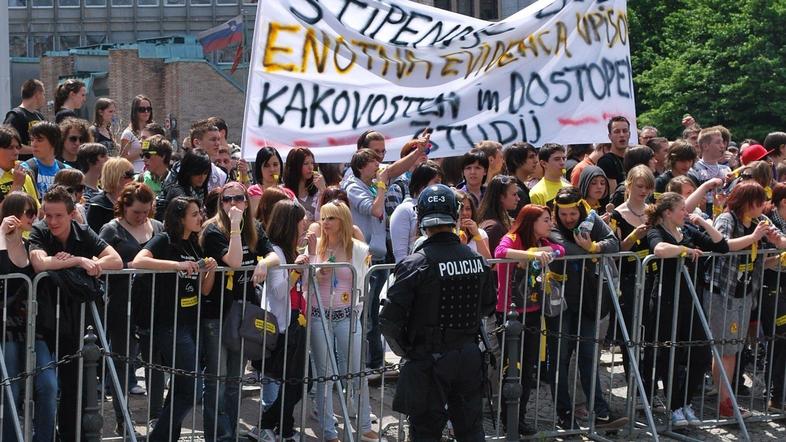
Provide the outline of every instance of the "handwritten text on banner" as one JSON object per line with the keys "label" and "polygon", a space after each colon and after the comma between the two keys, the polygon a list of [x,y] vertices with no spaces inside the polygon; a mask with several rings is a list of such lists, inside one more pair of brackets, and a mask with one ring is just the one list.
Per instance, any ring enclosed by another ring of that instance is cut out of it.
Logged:
{"label": "handwritten text on banner", "polygon": [[245,112],[244,157],[253,159],[258,148],[267,145],[278,147],[284,156],[291,146],[311,147],[320,162],[345,162],[353,155],[358,135],[371,127],[388,136],[388,160],[396,158],[403,143],[424,127],[433,128],[431,157],[457,156],[484,138],[504,143],[525,140],[539,146],[546,142],[581,143],[606,141],[606,120],[617,113],[634,120],[635,113],[625,0],[541,0],[503,21],[489,22],[406,1],[344,0],[284,0],[265,3],[258,8]]}

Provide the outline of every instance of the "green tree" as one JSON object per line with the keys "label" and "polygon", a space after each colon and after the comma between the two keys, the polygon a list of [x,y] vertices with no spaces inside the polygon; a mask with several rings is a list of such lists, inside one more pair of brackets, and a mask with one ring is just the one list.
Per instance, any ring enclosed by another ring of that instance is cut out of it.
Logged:
{"label": "green tree", "polygon": [[629,3],[631,49],[640,126],[644,124],[656,125],[666,136],[675,137],[681,134],[680,118],[685,113],[690,113],[703,125],[723,124],[731,130],[736,139],[751,137],[762,139],[767,132],[786,129],[786,113],[780,111],[780,102],[786,99],[786,37],[783,32],[786,27],[786,1],[747,0],[735,1],[709,0],[658,1],[654,0],[636,0]]}

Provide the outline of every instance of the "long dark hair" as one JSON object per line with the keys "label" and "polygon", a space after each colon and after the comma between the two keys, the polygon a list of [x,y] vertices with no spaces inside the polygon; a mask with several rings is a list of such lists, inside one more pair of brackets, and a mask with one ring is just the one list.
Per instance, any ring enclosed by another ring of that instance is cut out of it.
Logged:
{"label": "long dark hair", "polygon": [[208,177],[205,183],[209,181],[211,170],[211,164],[208,157],[200,154],[189,151],[184,156],[180,163],[180,167],[177,178],[178,182],[182,187],[187,188],[191,187],[191,177],[207,173]]}
{"label": "long dark hair", "polygon": [[[190,197],[176,197],[169,202],[164,219],[164,230],[169,235],[170,243],[176,243],[182,240],[185,229],[184,221],[188,207],[193,204],[200,208],[199,202],[196,198]],[[198,238],[198,232],[193,232],[188,241],[196,242]]]}
{"label": "long dark hair", "polygon": [[511,217],[501,204],[500,200],[510,186],[517,186],[512,177],[505,175],[497,175],[489,182],[478,210],[478,220],[482,222],[489,219],[500,221],[508,230],[511,226]]}
{"label": "long dark hair", "polygon": [[0,219],[10,216],[14,216],[21,218],[26,209],[28,208],[36,209],[37,205],[33,197],[26,193],[21,191],[13,191],[6,195],[4,199],[0,199],[2,201],[2,205],[0,205]]}
{"label": "long dark hair", "polygon": [[302,221],[306,214],[304,209],[300,205],[289,199],[278,201],[274,206],[270,217],[269,228],[267,232],[269,238],[272,243],[279,246],[284,253],[287,263],[293,263],[297,255],[297,242],[299,238],[298,225]]}
{"label": "long dark hair", "polygon": [[[302,177],[302,167],[307,157],[311,157],[312,161],[316,158],[309,149],[304,147],[294,147],[288,152],[284,170],[284,182],[285,186],[297,194],[299,190],[299,184]],[[305,185],[309,195],[312,196],[316,194],[318,190],[313,183],[313,175],[312,178],[306,181]]]}
{"label": "long dark hair", "polygon": [[78,93],[86,85],[79,80],[73,79],[69,79],[64,82],[57,87],[55,95],[54,105],[54,109],[55,113],[59,112],[63,107],[64,104],[67,100],[71,92],[72,93]]}
{"label": "long dark hair", "polygon": [[107,128],[111,125],[111,121],[103,121],[101,114],[102,111],[115,104],[114,100],[105,97],[101,97],[96,100],[94,111],[94,119],[93,124],[98,128]]}
{"label": "long dark hair", "polygon": [[279,178],[277,184],[281,184],[282,180],[284,163],[278,151],[274,148],[269,146],[260,148],[256,155],[253,173],[254,179],[258,185],[262,185],[263,176],[262,173],[262,169],[267,162],[274,156],[278,159],[280,167],[279,174]]}
{"label": "long dark hair", "polygon": [[[132,129],[135,134],[139,134],[144,125],[148,124],[153,122],[153,117],[152,102],[147,96],[143,95],[138,95],[132,100],[131,107],[131,117],[130,124]],[[138,113],[137,109],[140,104],[142,100],[146,100],[150,105],[151,109],[148,120],[141,126],[138,125]]]}

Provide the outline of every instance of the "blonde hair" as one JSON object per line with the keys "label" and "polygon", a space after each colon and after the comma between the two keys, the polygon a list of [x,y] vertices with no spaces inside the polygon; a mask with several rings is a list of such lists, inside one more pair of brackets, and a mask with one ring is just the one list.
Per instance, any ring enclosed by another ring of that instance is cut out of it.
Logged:
{"label": "blonde hair", "polygon": [[649,189],[654,189],[655,185],[655,178],[653,172],[645,165],[639,165],[634,167],[628,172],[625,183],[625,196],[628,197],[631,188],[638,179],[644,181],[644,185]]}
{"label": "blonde hair", "polygon": [[[342,201],[334,200],[323,205],[320,209],[320,218],[335,217],[339,222],[339,231],[338,236],[340,247],[343,247],[349,260],[352,260],[353,236],[353,226],[350,209]],[[328,245],[327,235],[324,229],[322,229],[322,234],[319,239],[317,245],[317,252],[319,256],[324,258],[326,254]]]}
{"label": "blonde hair", "polygon": [[128,159],[115,157],[107,160],[102,169],[100,178],[103,190],[107,193],[114,194],[122,190],[121,181],[124,177],[125,172],[128,170],[133,170],[133,165]]}
{"label": "blonde hair", "polygon": [[205,238],[204,233],[208,224],[213,224],[217,225],[220,231],[228,238],[230,237],[231,223],[223,204],[222,199],[226,191],[233,188],[240,190],[245,197],[245,207],[243,211],[241,231],[242,243],[252,250],[256,250],[257,243],[258,239],[256,225],[249,206],[249,200],[248,193],[244,186],[238,182],[234,181],[230,181],[219,190],[216,215],[205,222],[200,239],[200,246],[205,247]]}

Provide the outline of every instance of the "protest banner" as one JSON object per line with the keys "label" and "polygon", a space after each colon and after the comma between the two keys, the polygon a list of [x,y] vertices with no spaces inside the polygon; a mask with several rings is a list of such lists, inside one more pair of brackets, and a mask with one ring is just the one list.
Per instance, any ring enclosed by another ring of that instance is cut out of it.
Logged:
{"label": "protest banner", "polygon": [[397,0],[283,0],[265,3],[257,12],[245,108],[243,147],[245,159],[253,159],[259,147],[269,145],[280,149],[283,157],[292,146],[310,147],[319,162],[346,162],[352,157],[358,135],[371,127],[387,136],[387,160],[398,158],[400,146],[425,127],[433,128],[431,157],[459,156],[480,140],[489,139],[501,142],[527,141],[533,144],[608,142],[606,123],[611,116],[624,115],[634,122],[635,110],[625,0],[541,0],[500,22],[490,22],[415,3]]}

